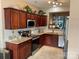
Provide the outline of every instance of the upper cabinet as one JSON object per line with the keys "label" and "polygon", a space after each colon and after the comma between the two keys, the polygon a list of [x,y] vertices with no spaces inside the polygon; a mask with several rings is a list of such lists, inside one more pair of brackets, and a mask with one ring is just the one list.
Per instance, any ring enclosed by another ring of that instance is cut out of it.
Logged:
{"label": "upper cabinet", "polygon": [[36,24],[36,27],[42,26],[46,26],[47,24],[47,16],[41,15],[41,16],[36,14],[28,13],[24,12],[26,11],[19,10],[12,8],[4,8],[5,18],[5,29],[18,29],[27,28],[27,21],[28,19],[33,20],[35,20]]}
{"label": "upper cabinet", "polygon": [[26,13],[22,11],[16,9],[10,8],[6,8],[4,9],[5,17],[5,29],[13,29],[26,28]]}
{"label": "upper cabinet", "polygon": [[42,26],[46,26],[47,24],[47,16],[39,16],[35,17],[37,18],[36,22],[37,20],[37,26],[36,24],[37,27]]}
{"label": "upper cabinet", "polygon": [[18,29],[19,25],[19,11],[14,9],[8,8],[6,9],[5,7],[5,28],[8,29]]}
{"label": "upper cabinet", "polygon": [[20,15],[18,16],[20,16],[19,23],[20,28],[26,28],[27,24],[26,26],[26,22],[27,16],[26,18],[26,13],[22,11],[20,11]]}
{"label": "upper cabinet", "polygon": [[41,26],[46,26],[47,24],[47,17],[45,16],[41,16]]}

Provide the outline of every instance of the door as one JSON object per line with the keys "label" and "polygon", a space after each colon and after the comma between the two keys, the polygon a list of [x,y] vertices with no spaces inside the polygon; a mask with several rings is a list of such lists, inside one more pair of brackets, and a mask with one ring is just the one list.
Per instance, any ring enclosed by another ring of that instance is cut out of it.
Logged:
{"label": "door", "polygon": [[27,49],[27,45],[22,46],[24,45],[20,46],[19,49],[19,58],[22,59],[26,59],[27,53],[28,53]]}
{"label": "door", "polygon": [[39,27],[41,23],[40,18],[41,17],[37,15],[36,24],[37,27]]}
{"label": "door", "polygon": [[27,19],[26,14],[26,13],[22,11],[20,11],[20,14],[19,25],[20,28],[26,28],[27,24],[26,23],[26,17]]}
{"label": "door", "polygon": [[11,12],[11,29],[18,29],[19,27],[19,11],[14,9],[12,9]]}

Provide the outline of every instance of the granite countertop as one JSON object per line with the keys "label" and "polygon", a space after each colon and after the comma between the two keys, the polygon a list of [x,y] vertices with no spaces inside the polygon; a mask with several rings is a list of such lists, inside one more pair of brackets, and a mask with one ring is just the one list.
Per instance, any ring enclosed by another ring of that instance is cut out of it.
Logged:
{"label": "granite countertop", "polygon": [[29,57],[28,59],[64,59],[64,54],[63,49],[53,47],[47,46],[43,46],[43,47],[38,50],[40,51],[37,51],[34,55]]}
{"label": "granite countertop", "polygon": [[56,33],[52,32],[48,32],[44,34],[50,34],[62,36],[64,35],[61,33]]}
{"label": "granite countertop", "polygon": [[19,44],[28,40],[31,40],[33,38],[31,37],[21,37],[20,39],[16,38],[11,40],[6,41],[14,44]]}
{"label": "granite countertop", "polygon": [[[6,41],[8,42],[16,44],[19,44],[25,41],[32,39],[34,37],[21,37],[20,39],[16,38],[15,38],[11,40]],[[34,35],[38,35],[39,36],[45,34],[51,34],[56,35],[63,36],[63,33],[58,33],[50,31],[44,31],[46,32],[36,33],[31,34]]]}
{"label": "granite countertop", "polygon": [[35,33],[32,35],[40,35],[47,34],[56,35],[63,36],[63,33],[59,33],[51,32],[44,32],[40,33]]}

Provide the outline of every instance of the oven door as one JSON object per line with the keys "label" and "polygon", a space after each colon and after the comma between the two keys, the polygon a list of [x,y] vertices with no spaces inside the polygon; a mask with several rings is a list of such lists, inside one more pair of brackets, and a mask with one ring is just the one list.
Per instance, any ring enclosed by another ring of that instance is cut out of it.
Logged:
{"label": "oven door", "polygon": [[39,48],[39,37],[34,37],[36,38],[32,38],[32,52],[33,52],[37,49]]}

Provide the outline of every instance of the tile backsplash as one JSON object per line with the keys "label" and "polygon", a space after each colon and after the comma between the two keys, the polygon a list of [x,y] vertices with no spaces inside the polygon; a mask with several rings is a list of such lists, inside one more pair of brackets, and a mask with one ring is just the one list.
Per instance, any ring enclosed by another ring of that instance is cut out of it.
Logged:
{"label": "tile backsplash", "polygon": [[[31,30],[31,34],[34,33],[35,34],[36,32],[36,34],[40,32],[41,33],[52,32],[52,30],[50,29],[47,28],[49,27],[37,27],[39,28],[36,27],[34,28],[30,28],[24,29],[12,30],[4,30],[4,42],[8,41],[9,39],[10,41],[10,37],[14,35],[14,36],[19,37],[19,35],[18,31],[24,31]],[[54,31],[58,33],[63,33],[63,31],[57,30]],[[11,33],[14,31],[14,34]]]}
{"label": "tile backsplash", "polygon": [[34,33],[37,33],[39,29],[42,31],[48,28],[46,27],[37,27],[39,28],[35,27],[33,28],[22,29],[14,30],[4,30],[4,41],[10,40],[9,39],[9,37],[13,35],[12,32],[13,31],[14,31],[14,35],[17,36],[19,36],[18,31],[22,31],[31,30],[33,34]]}

